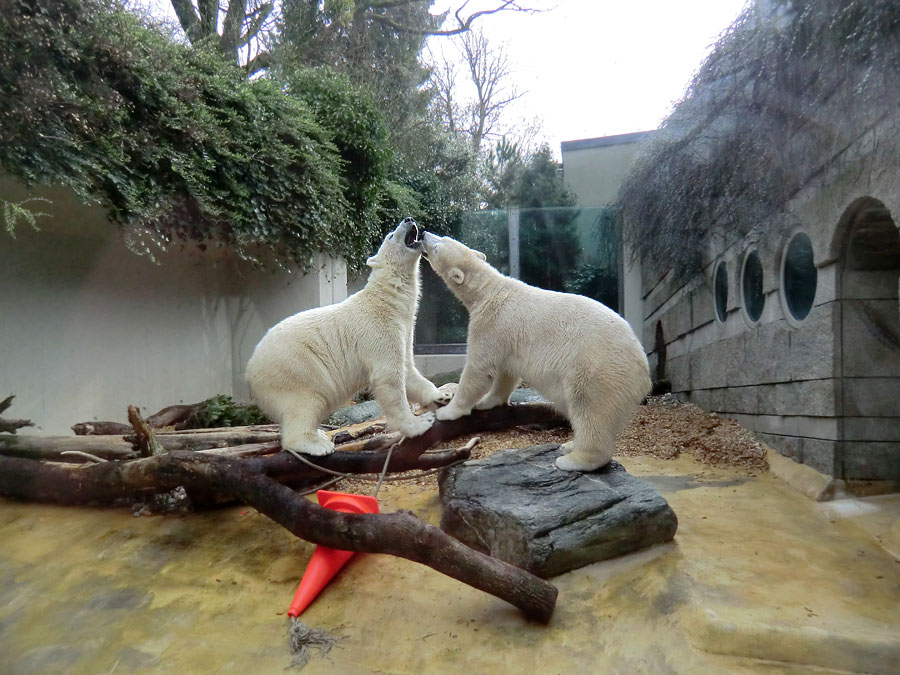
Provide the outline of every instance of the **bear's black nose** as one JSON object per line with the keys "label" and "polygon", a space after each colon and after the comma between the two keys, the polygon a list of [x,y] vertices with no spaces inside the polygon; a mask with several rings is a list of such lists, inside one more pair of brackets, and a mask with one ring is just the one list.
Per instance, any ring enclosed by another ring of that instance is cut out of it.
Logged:
{"label": "bear's black nose", "polygon": [[411,217],[406,217],[401,223],[401,224],[405,224],[410,223],[415,224],[415,220]]}

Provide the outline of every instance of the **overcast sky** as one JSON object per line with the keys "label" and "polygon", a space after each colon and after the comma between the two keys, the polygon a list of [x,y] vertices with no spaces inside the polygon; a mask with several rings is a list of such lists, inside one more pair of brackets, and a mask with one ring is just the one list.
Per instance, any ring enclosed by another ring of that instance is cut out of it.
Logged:
{"label": "overcast sky", "polygon": [[[519,116],[543,118],[543,135],[557,154],[561,141],[596,137],[655,129],[683,94],[691,78],[720,33],[730,25],[744,7],[744,0],[519,0],[522,5],[554,8],[539,14],[502,13],[480,18],[480,26],[489,40],[503,43],[516,69],[516,81],[520,90],[529,92],[517,102]],[[469,9],[496,4],[491,0],[470,0]],[[459,3],[438,0],[431,11]]]}
{"label": "overcast sky", "polygon": [[[544,138],[558,155],[561,141],[655,129],[684,92],[692,76],[721,32],[738,16],[746,0],[518,0],[521,5],[547,10],[537,14],[507,12],[481,17],[476,23],[493,43],[502,44],[514,66],[516,86],[526,94],[515,103],[512,118],[542,118]],[[170,0],[146,0],[156,13],[174,18]],[[450,7],[457,7],[466,0],[436,0],[431,10],[434,14]],[[467,11],[497,5],[497,0],[468,0]]]}

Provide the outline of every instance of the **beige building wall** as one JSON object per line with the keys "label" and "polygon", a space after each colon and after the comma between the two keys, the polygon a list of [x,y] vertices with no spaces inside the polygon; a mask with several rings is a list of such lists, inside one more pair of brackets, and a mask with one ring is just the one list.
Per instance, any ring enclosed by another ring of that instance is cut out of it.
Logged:
{"label": "beige building wall", "polygon": [[[612,136],[562,142],[561,147],[565,183],[576,196],[579,207],[605,206],[613,202],[624,179],[634,163],[642,147],[642,143],[652,137],[654,132],[646,131]],[[619,311],[640,339],[643,335],[643,316],[641,272],[639,263],[633,262],[630,249],[620,251]],[[652,346],[645,344],[645,350]]]}
{"label": "beige building wall", "polygon": [[[292,313],[346,297],[346,270],[343,263],[324,258],[312,274],[256,271],[223,249],[200,251],[194,244],[159,254],[157,263],[127,250],[123,233],[113,226],[99,207],[86,207],[67,189],[45,189],[38,192],[52,203],[33,203],[35,209],[53,214],[38,220],[39,232],[19,221],[13,238],[0,228],[0,394],[17,396],[8,415],[33,420],[37,426],[25,433],[68,434],[73,423],[92,420],[125,420],[127,404],[136,404],[148,415],[170,404],[196,402],[217,394],[228,394],[245,401],[248,394],[242,371],[256,343],[268,328]],[[15,203],[28,195],[22,184],[0,178],[0,198]]]}
{"label": "beige building wall", "polygon": [[572,190],[581,206],[604,206],[613,202],[624,179],[634,162],[641,147],[641,142],[651,137],[654,132],[650,131],[579,140],[565,141],[561,144],[565,183]]}

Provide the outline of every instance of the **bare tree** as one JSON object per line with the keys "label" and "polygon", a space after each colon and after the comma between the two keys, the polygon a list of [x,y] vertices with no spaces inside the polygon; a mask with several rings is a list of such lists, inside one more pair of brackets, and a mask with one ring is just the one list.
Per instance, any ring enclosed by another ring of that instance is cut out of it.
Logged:
{"label": "bare tree", "polygon": [[471,30],[455,38],[455,57],[448,57],[442,52],[431,51],[432,69],[431,83],[435,96],[435,106],[440,117],[451,132],[459,132],[468,136],[474,151],[478,152],[485,140],[494,140],[501,137],[500,128],[503,115],[508,106],[523,95],[512,81],[512,69],[508,58],[502,49],[492,46],[481,31]]}

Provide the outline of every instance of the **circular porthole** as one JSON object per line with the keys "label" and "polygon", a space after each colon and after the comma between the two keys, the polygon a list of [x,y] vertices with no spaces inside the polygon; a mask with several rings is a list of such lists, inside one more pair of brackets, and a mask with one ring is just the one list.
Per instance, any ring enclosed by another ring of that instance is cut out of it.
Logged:
{"label": "circular porthole", "polygon": [[725,323],[727,318],[728,296],[728,284],[727,267],[725,261],[720,261],[717,266],[714,277],[714,293],[716,317],[720,323]]}
{"label": "circular porthole", "polygon": [[758,252],[754,249],[746,255],[743,266],[741,280],[744,313],[750,324],[757,324],[762,314],[765,302],[765,297],[763,289],[763,271]]}
{"label": "circular porthole", "polygon": [[810,239],[805,233],[799,232],[789,239],[782,260],[782,277],[781,290],[787,316],[797,322],[804,320],[810,312],[814,302],[817,285],[817,269],[815,265],[813,247]]}

